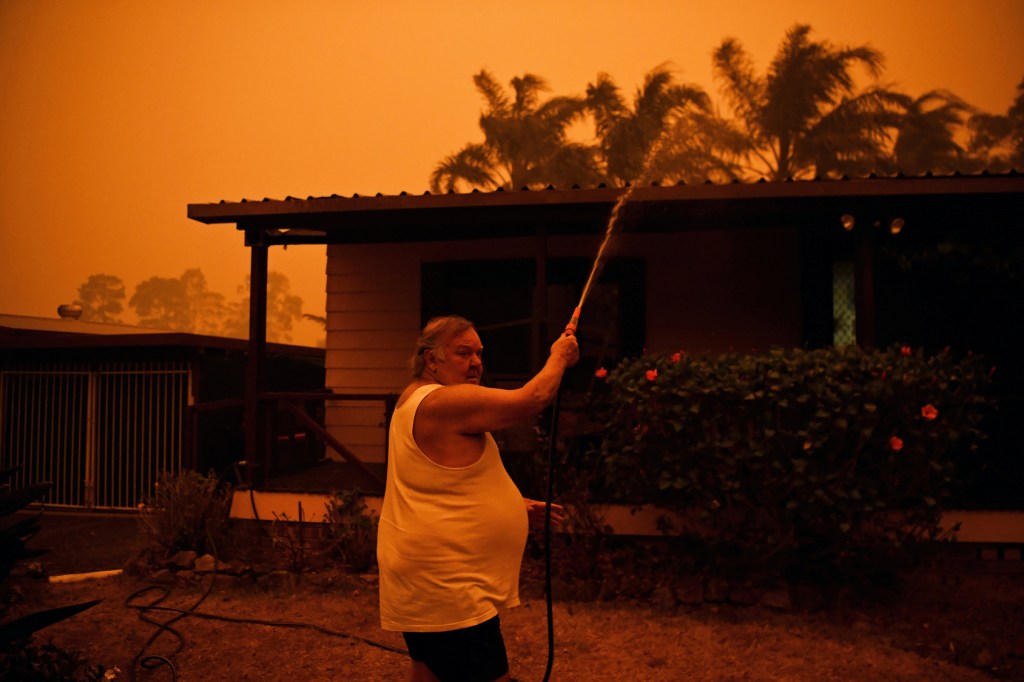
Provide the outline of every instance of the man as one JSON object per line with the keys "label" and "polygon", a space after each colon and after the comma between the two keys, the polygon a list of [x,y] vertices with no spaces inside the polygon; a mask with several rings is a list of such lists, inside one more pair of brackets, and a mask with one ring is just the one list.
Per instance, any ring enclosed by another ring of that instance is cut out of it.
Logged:
{"label": "man", "polygon": [[580,354],[575,337],[567,333],[555,341],[543,369],[520,389],[504,390],[480,386],[483,345],[471,322],[459,316],[434,318],[423,329],[412,359],[413,380],[399,398],[391,424],[387,484],[378,533],[378,554],[382,628],[403,632],[412,660],[412,682],[485,682],[509,680],[509,668],[498,616],[499,610],[517,606],[519,571],[527,534],[528,517],[543,515],[544,504],[524,499],[504,469],[491,432],[536,417],[554,398],[565,370],[576,363]]}

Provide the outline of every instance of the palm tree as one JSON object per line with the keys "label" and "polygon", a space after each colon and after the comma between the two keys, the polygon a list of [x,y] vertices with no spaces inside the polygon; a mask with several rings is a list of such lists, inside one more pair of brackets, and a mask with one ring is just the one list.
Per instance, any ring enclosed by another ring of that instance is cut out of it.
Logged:
{"label": "palm tree", "polygon": [[432,191],[452,191],[463,185],[488,189],[513,189],[550,185],[594,184],[600,177],[594,148],[568,140],[567,132],[571,125],[582,118],[586,112],[583,100],[577,97],[553,97],[541,102],[540,94],[549,89],[545,81],[536,75],[526,74],[511,80],[512,96],[508,96],[490,73],[484,70],[474,76],[474,84],[488,105],[481,115],[479,125],[484,134],[484,143],[468,143],[464,148],[441,161],[434,169],[430,181]]}
{"label": "palm tree", "polygon": [[974,114],[968,124],[971,131],[971,139],[968,145],[969,151],[980,156],[984,167],[992,171],[1001,172],[1012,169],[1024,170],[1024,79],[1018,84],[1016,97],[1006,115]]}
{"label": "palm tree", "polygon": [[[709,97],[699,86],[676,84],[667,66],[663,64],[650,71],[634,95],[632,109],[627,105],[611,77],[604,73],[599,73],[595,82],[587,86],[586,103],[594,118],[595,129],[608,178],[614,183],[623,184],[646,176],[666,179],[700,172],[706,155],[677,153],[673,156],[662,152],[673,147],[668,141],[673,137],[667,132],[677,127],[694,126],[709,110]],[[688,150],[693,152],[710,148],[706,146]]]}
{"label": "palm tree", "polygon": [[973,113],[973,108],[955,95],[947,91],[935,90],[927,93],[913,100],[906,98],[905,110],[893,148],[894,161],[897,169],[905,174],[918,175],[927,172],[946,173],[959,170],[969,172],[978,170],[965,149],[954,139],[959,128],[964,125],[968,114]]}
{"label": "palm tree", "polygon": [[715,77],[724,80],[723,91],[748,139],[746,171],[776,180],[824,175],[863,174],[878,168],[888,157],[887,149],[900,115],[901,96],[877,85],[855,93],[852,67],[862,65],[875,79],[879,75],[884,61],[881,53],[870,47],[836,48],[826,42],[815,42],[809,39],[811,27],[797,24],[788,31],[765,76],[756,75],[752,59],[735,39],[725,39],[712,55]]}

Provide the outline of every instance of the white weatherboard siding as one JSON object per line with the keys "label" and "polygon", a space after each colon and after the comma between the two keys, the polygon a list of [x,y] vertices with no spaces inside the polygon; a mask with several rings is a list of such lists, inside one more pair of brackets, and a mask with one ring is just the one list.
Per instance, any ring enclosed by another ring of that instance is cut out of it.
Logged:
{"label": "white weatherboard siding", "polygon": [[[408,380],[407,362],[411,340],[416,338],[420,315],[420,268],[417,254],[412,248],[381,245],[336,245],[328,248],[327,285],[327,325],[326,386],[337,393],[396,393]],[[331,434],[367,463],[385,461],[384,440],[385,405],[381,401],[333,402],[326,405],[326,425]],[[328,449],[328,456],[341,459],[336,453]]]}

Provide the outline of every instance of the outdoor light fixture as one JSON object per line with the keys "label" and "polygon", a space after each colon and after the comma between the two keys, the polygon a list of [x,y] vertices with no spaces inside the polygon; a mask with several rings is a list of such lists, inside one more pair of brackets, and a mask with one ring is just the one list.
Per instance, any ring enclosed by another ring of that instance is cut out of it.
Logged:
{"label": "outdoor light fixture", "polygon": [[900,218],[895,218],[890,221],[889,230],[892,235],[896,235],[900,233],[904,227],[905,223],[904,219]]}
{"label": "outdoor light fixture", "polygon": [[847,231],[851,231],[855,225],[855,221],[854,217],[850,214],[843,214],[841,217],[841,222],[843,229]]}

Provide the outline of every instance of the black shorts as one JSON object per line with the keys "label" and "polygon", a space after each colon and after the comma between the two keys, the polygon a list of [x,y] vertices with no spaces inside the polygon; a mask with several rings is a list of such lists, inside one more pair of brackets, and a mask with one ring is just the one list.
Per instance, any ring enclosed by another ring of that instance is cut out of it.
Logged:
{"label": "black shorts", "polygon": [[412,659],[426,664],[434,675],[442,682],[492,682],[510,671],[498,615],[487,621],[467,628],[441,632],[404,632],[403,636]]}

